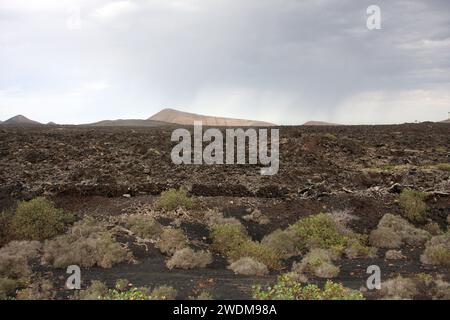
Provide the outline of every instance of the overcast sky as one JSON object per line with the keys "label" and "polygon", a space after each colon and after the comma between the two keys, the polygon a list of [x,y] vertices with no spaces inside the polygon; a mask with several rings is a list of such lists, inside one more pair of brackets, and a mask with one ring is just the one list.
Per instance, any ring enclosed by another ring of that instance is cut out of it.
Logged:
{"label": "overcast sky", "polygon": [[[391,0],[140,0],[0,0],[0,121],[20,113],[40,122],[85,123],[105,119],[130,118],[146,118],[166,107],[210,115],[257,119],[286,124],[302,123],[308,120],[321,120],[348,124],[367,123],[395,123],[445,119],[450,109],[450,0],[399,1]],[[381,8],[381,30],[367,30],[367,6],[375,4]]]}

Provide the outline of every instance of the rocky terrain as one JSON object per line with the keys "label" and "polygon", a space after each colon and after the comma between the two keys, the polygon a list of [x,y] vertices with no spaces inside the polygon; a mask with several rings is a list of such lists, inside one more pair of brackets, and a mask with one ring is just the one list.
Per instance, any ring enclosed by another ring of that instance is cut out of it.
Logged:
{"label": "rocky terrain", "polygon": [[[182,230],[194,248],[208,250],[214,245],[204,213],[214,209],[226,219],[234,218],[242,224],[252,240],[257,243],[278,229],[287,230],[300,219],[323,212],[338,216],[351,216],[346,226],[354,232],[368,236],[378,227],[381,220],[387,213],[407,219],[400,199],[404,189],[424,193],[423,201],[426,207],[426,219],[408,222],[422,231],[432,223],[435,229],[446,232],[450,210],[450,172],[446,166],[450,161],[450,125],[441,122],[383,126],[318,126],[280,127],[280,170],[275,176],[261,176],[257,165],[174,165],[169,155],[174,144],[170,140],[172,127],[82,127],[78,126],[0,127],[0,211],[14,208],[18,200],[30,200],[42,196],[52,201],[56,207],[73,214],[79,219],[88,216],[126,229],[115,233],[116,239],[131,251],[135,263],[119,263],[105,269],[98,266],[83,269],[83,282],[86,287],[90,280],[101,280],[112,286],[117,279],[125,278],[137,286],[171,285],[178,290],[178,298],[187,298],[207,289],[216,299],[252,297],[252,284],[274,284],[278,275],[291,269],[292,263],[305,257],[306,251],[284,259],[279,267],[270,268],[264,275],[237,275],[226,267],[230,264],[222,251],[214,251],[212,262],[204,268],[166,269],[167,255],[157,249],[152,241],[142,241],[119,222],[123,216],[141,215],[154,217],[163,227],[173,226]],[[406,277],[423,274],[450,280],[448,265],[426,264],[421,256],[425,248],[425,240],[415,243],[407,242],[401,249],[403,258],[388,260],[385,255],[389,248],[380,244],[376,255],[342,259],[336,262],[341,271],[332,279],[358,291],[365,286],[367,265],[379,265],[385,278],[401,275]],[[184,188],[195,202],[193,207],[159,210],[157,204],[162,191]],[[65,269],[53,268],[46,263],[35,264],[33,270],[52,279],[58,298],[70,298],[71,292],[64,289]],[[309,275],[310,283],[323,284],[323,277]],[[432,298],[422,295],[417,289],[412,298]],[[258,220],[261,214],[267,221]],[[375,297],[367,292],[366,298]]]}

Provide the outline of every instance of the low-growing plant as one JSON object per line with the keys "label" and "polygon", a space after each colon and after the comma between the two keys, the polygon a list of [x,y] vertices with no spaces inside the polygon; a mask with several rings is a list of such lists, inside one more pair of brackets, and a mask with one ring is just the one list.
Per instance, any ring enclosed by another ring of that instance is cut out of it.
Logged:
{"label": "low-growing plant", "polygon": [[108,288],[105,283],[104,283],[100,281],[94,280],[88,288],[79,292],[78,297],[81,300],[100,300],[103,298],[102,297],[106,296],[108,292]]}
{"label": "low-growing plant", "polygon": [[399,205],[404,209],[403,215],[409,220],[413,222],[420,222],[424,221],[426,216],[427,206],[424,200],[425,200],[427,195],[426,193],[407,188],[402,191],[399,197]]}
{"label": "low-growing plant", "polygon": [[260,285],[253,286],[253,298],[260,300],[364,300],[363,296],[360,292],[346,288],[341,284],[333,282],[329,280],[326,283],[323,289],[320,288],[316,285],[311,284],[307,285],[303,285],[297,281],[295,273],[288,273],[279,276],[278,281],[274,286],[264,288]]}
{"label": "low-growing plant", "polygon": [[363,258],[372,258],[376,257],[377,252],[377,248],[367,246],[361,243],[362,242],[354,239],[350,239],[352,240],[349,240],[345,249],[344,250],[345,255],[350,259]]}
{"label": "low-growing plant", "polygon": [[381,289],[379,293],[384,299],[394,300],[403,299],[411,299],[418,294],[417,285],[413,279],[407,278],[400,276],[396,276],[398,277],[393,278],[381,283]]}
{"label": "low-growing plant", "polygon": [[156,206],[157,208],[169,211],[179,209],[177,208],[191,209],[194,205],[194,200],[187,195],[187,191],[182,189],[178,190],[174,189],[169,189],[169,190],[162,192],[160,196],[156,202]]}
{"label": "low-growing plant", "polygon": [[217,225],[232,224],[242,225],[241,224],[241,222],[237,219],[233,217],[224,218],[223,213],[222,213],[217,210],[219,209],[210,209],[205,212],[204,217],[205,222],[207,226],[211,228]]}
{"label": "low-growing plant", "polygon": [[132,215],[127,218],[127,225],[130,230],[135,234],[140,237],[149,239],[153,239],[159,237],[163,231],[161,224],[157,222],[154,218],[146,215]]}
{"label": "low-growing plant", "polygon": [[333,247],[338,248],[345,248],[351,238],[360,242],[363,237],[353,232],[347,231],[336,223],[329,215],[322,213],[313,215],[301,219],[289,227],[289,229],[293,230],[300,239],[297,243],[297,248],[302,251],[313,248],[332,249]]}
{"label": "low-growing plant", "polygon": [[394,249],[401,247],[404,243],[413,246],[419,246],[424,244],[431,236],[427,231],[417,228],[401,217],[390,214],[385,214],[379,222],[377,229],[373,230],[370,235],[369,238],[371,244],[376,247]]}
{"label": "low-growing plant", "polygon": [[0,300],[5,300],[7,299],[15,296],[16,289],[19,287],[19,283],[17,280],[6,278],[0,278]]}
{"label": "low-growing plant", "polygon": [[333,278],[337,276],[340,272],[340,268],[334,265],[333,261],[337,259],[337,258],[333,253],[328,250],[316,248],[317,249],[313,249],[307,254],[305,256],[300,263],[294,263],[292,269],[293,272],[300,274],[305,273],[314,275],[321,278]]}
{"label": "low-growing plant", "polygon": [[32,272],[29,264],[31,260],[38,258],[41,247],[41,243],[37,241],[12,241],[0,249],[0,276],[5,277],[12,278],[16,279],[29,276]]}
{"label": "low-growing plant", "polygon": [[298,243],[300,239],[296,232],[290,229],[285,230],[277,229],[262,239],[261,243],[279,253],[284,258],[289,258],[300,254],[298,247]]}
{"label": "low-growing plant", "polygon": [[435,265],[450,266],[450,232],[446,232],[444,235],[435,236],[430,240],[426,243],[424,251],[420,258],[422,263],[431,265]]}
{"label": "low-growing plant", "polygon": [[269,271],[266,265],[258,261],[257,261],[250,257],[242,257],[230,264],[228,268],[234,272],[234,273],[244,275],[250,275],[261,276],[265,275],[269,273]]}
{"label": "low-growing plant", "polygon": [[405,257],[400,250],[394,250],[390,249],[392,250],[387,250],[385,254],[385,259],[388,260],[397,260],[404,259]]}
{"label": "low-growing plant", "polygon": [[0,247],[12,240],[11,223],[13,212],[12,210],[6,210],[0,212]]}
{"label": "low-growing plant", "polygon": [[184,269],[201,268],[205,267],[213,261],[211,253],[204,251],[197,251],[197,252],[190,248],[185,248],[180,250],[176,251],[172,257],[166,261],[166,265],[169,269],[178,268]]}
{"label": "low-growing plant", "polygon": [[46,241],[44,247],[43,261],[58,268],[63,268],[73,264],[85,267],[99,266],[105,268],[109,268],[118,263],[130,260],[130,253],[115,240],[112,234],[104,223],[98,222],[88,217],[78,222],[69,230],[68,234],[62,235],[50,240]]}
{"label": "low-growing plant", "polygon": [[246,232],[244,227],[242,225],[232,224],[226,224],[222,225],[217,225],[213,227],[211,231],[212,245],[212,249],[227,257],[232,261],[235,261],[243,257],[250,257],[262,263],[271,268],[277,269],[281,267],[280,262],[281,255],[270,247],[256,241],[252,241]]}
{"label": "low-growing plant", "polygon": [[175,300],[178,293],[176,289],[170,286],[164,285],[157,287],[152,290],[151,297],[152,300]]}
{"label": "low-growing plant", "polygon": [[423,228],[432,235],[434,236],[442,234],[443,232],[440,227],[438,223],[434,222],[428,222]]}
{"label": "low-growing plant", "polygon": [[55,297],[55,293],[54,286],[51,280],[47,279],[40,278],[36,279],[25,288],[17,291],[16,294],[16,300],[50,300]]}
{"label": "low-growing plant", "polygon": [[164,228],[159,240],[156,244],[156,246],[161,252],[165,254],[172,255],[177,251],[185,248],[188,244],[187,238],[181,229],[168,228]]}
{"label": "low-growing plant", "polygon": [[441,163],[435,166],[440,170],[449,172],[450,170],[450,163]]}
{"label": "low-growing plant", "polygon": [[39,197],[29,201],[20,201],[18,204],[14,214],[11,219],[11,232],[13,233],[13,237],[18,240],[46,240],[64,232],[69,224],[73,223],[76,220],[72,214],[64,212],[64,210],[55,208],[52,202],[42,197]]}

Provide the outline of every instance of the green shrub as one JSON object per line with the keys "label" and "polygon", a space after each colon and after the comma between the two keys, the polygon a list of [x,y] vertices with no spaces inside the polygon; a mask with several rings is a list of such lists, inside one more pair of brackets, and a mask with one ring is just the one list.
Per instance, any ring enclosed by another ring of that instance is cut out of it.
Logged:
{"label": "green shrub", "polygon": [[450,163],[442,163],[440,165],[439,163],[436,167],[440,170],[445,171],[448,171],[446,172],[450,171]]}
{"label": "green shrub", "polygon": [[152,239],[159,237],[163,231],[162,226],[153,218],[149,216],[141,215],[130,215],[127,220],[127,225],[132,232],[138,236],[143,238]]}
{"label": "green shrub", "polygon": [[301,219],[289,227],[289,229],[293,230],[300,239],[297,243],[297,248],[302,251],[312,248],[333,249],[344,249],[350,239],[354,239],[358,241],[362,240],[361,236],[350,231],[345,232],[342,227],[338,225],[329,215],[322,213],[313,215]]}
{"label": "green shrub", "polygon": [[168,211],[175,210],[179,208],[190,209],[195,205],[193,199],[188,196],[186,191],[182,189],[178,190],[174,189],[169,189],[169,190],[162,192],[159,199],[156,202],[156,208],[166,210]]}
{"label": "green shrub", "polygon": [[29,201],[20,201],[14,214],[11,220],[11,230],[15,239],[22,240],[39,240],[39,241],[51,238],[65,231],[68,224],[73,223],[74,221],[74,215],[64,212],[64,210],[55,208],[52,202],[42,197],[39,197]]}
{"label": "green shrub", "polygon": [[232,255],[234,251],[244,243],[250,239],[244,227],[240,224],[223,224],[221,225],[216,225],[211,228],[210,238],[212,239],[212,249],[226,256]]}
{"label": "green shrub", "polygon": [[403,215],[409,220],[413,222],[421,222],[425,220],[426,213],[427,209],[427,205],[424,201],[427,195],[426,193],[417,191],[410,189],[404,189],[400,195],[399,200],[400,205],[404,210]]}
{"label": "green shrub", "polygon": [[105,268],[109,268],[117,263],[130,260],[130,253],[117,242],[105,224],[96,221],[92,218],[87,217],[81,221],[75,223],[68,233],[47,241],[44,246],[43,262],[51,264],[58,268],[64,268],[73,264],[85,267],[99,266]]}
{"label": "green shrub", "polygon": [[229,258],[230,260],[235,261],[243,257],[250,257],[271,268],[277,269],[281,267],[280,262],[281,255],[271,248],[265,245],[255,241],[252,241],[246,232],[244,227],[239,224],[225,224],[223,225],[217,225],[212,228],[210,237],[212,238],[212,249]]}
{"label": "green shrub", "polygon": [[253,298],[260,300],[364,300],[363,296],[360,292],[346,288],[341,284],[332,282],[329,279],[326,283],[323,289],[322,289],[317,286],[312,284],[303,286],[297,281],[295,274],[290,273],[279,276],[278,281],[275,285],[264,289],[259,285],[253,286]]}
{"label": "green shrub", "polygon": [[108,290],[108,292],[104,297],[103,295],[102,300],[153,300],[151,295],[148,293],[148,289],[146,288],[138,288],[134,287],[127,290],[122,291],[116,289]]}

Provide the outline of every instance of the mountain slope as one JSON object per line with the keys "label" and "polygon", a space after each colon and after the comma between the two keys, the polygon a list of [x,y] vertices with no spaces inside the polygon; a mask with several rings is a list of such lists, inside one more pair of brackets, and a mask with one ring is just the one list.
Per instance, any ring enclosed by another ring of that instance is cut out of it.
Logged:
{"label": "mountain slope", "polygon": [[41,123],[29,119],[22,115],[17,115],[3,122],[2,124],[9,125],[41,125]]}
{"label": "mountain slope", "polygon": [[221,117],[208,116],[192,113],[184,112],[172,109],[163,109],[148,119],[148,120],[159,121],[175,124],[186,125],[193,125],[195,121],[202,121],[202,124],[206,126],[274,126],[274,124],[268,122],[253,120],[238,119]]}
{"label": "mountain slope", "polygon": [[158,121],[149,120],[135,119],[120,119],[116,120],[105,120],[94,123],[88,124],[88,126],[104,127],[125,126],[129,126],[150,127],[157,127],[169,125],[169,124],[164,122]]}
{"label": "mountain slope", "polygon": [[307,126],[339,126],[340,124],[331,123],[327,122],[319,121],[309,121],[307,122],[302,125]]}

